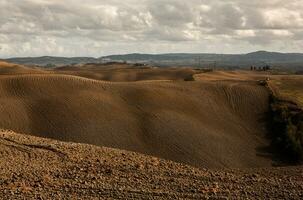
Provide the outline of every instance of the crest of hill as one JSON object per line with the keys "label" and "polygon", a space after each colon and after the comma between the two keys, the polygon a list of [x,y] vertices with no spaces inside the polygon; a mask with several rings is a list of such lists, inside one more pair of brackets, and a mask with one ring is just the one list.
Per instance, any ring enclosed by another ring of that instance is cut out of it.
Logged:
{"label": "crest of hill", "polygon": [[0,61],[0,74],[3,75],[9,75],[26,74],[31,74],[44,73],[48,73],[43,70],[36,67],[29,67],[13,63],[11,63],[4,61]]}
{"label": "crest of hill", "polygon": [[0,60],[0,68],[14,67],[19,65],[16,64],[3,61]]}
{"label": "crest of hill", "polygon": [[73,66],[59,67],[53,70],[54,73],[62,74],[66,74],[88,78],[99,80],[109,81],[116,82],[125,82],[155,80],[168,80],[181,81],[192,78],[193,74],[201,73],[201,71],[190,68],[185,67],[173,68],[158,68],[147,66],[138,66],[130,64],[122,64],[116,63],[114,64],[89,64],[77,66]]}

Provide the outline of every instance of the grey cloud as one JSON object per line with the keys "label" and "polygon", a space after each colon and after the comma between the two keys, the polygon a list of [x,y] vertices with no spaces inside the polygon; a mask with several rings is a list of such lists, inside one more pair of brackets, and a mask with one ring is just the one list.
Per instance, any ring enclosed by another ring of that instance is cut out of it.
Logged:
{"label": "grey cloud", "polygon": [[193,21],[195,17],[195,8],[193,4],[191,4],[187,1],[180,1],[166,0],[164,1],[160,1],[150,2],[148,6],[148,8],[151,14],[158,24],[162,25],[173,26],[182,26]]}
{"label": "grey cloud", "polygon": [[223,48],[224,53],[245,52],[258,48],[270,50],[278,50],[282,48],[288,51],[300,49],[303,35],[303,7],[302,0],[290,0],[286,3],[281,0],[253,0],[249,1],[237,0],[215,0],[211,1],[205,0],[113,0],[88,0],[84,2],[79,0],[67,0],[63,1],[45,0],[0,0],[0,57],[50,54],[48,55],[93,56],[100,56],[104,54],[124,52],[148,52],[155,53],[176,51],[205,52]]}

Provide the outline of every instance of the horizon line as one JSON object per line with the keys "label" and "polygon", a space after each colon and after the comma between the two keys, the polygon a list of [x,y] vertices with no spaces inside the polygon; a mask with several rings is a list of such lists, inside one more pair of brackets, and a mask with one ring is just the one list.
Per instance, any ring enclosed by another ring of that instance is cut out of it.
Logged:
{"label": "horizon line", "polygon": [[27,58],[41,58],[45,57],[60,58],[89,58],[98,59],[111,56],[115,56],[134,55],[162,55],[181,54],[186,54],[191,55],[200,54],[204,54],[223,55],[245,55],[253,53],[263,52],[270,53],[290,54],[303,54],[303,52],[288,52],[272,51],[260,50],[256,50],[258,51],[254,51],[246,53],[205,53],[207,52],[202,53],[194,52],[196,53],[181,52],[183,53],[179,52],[157,53],[144,53],[134,52],[130,53],[114,54],[110,54],[98,57],[92,56],[67,56],[51,55],[31,56],[17,56],[2,58],[0,58],[0,60],[18,59]]}

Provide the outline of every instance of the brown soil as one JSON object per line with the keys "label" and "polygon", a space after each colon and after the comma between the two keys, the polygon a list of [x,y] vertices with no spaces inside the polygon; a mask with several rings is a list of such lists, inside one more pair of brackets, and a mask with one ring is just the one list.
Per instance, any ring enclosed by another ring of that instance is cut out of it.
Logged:
{"label": "brown soil", "polygon": [[[0,63],[0,128],[16,131],[23,134],[5,131],[0,132],[0,198],[15,199],[84,199],[102,198],[117,199],[181,199],[226,198],[253,199],[267,198],[286,199],[303,199],[303,167],[272,168],[274,158],[269,150],[270,142],[267,138],[266,115],[269,105],[269,93],[266,88],[260,85],[257,80],[273,77],[268,74],[242,71],[230,72],[215,72],[200,74],[195,70],[187,68],[177,69],[134,68],[133,66],[105,66],[101,69],[95,66],[79,66],[72,68],[62,68],[54,70],[46,70]],[[196,81],[182,81],[189,76],[194,76]],[[76,142],[65,143],[59,141]],[[75,143],[86,143],[91,145]]]}
{"label": "brown soil", "polygon": [[10,75],[27,74],[31,74],[44,73],[48,73],[47,71],[40,69],[36,67],[28,67],[21,65],[9,63],[1,61],[0,62],[0,75]]}
{"label": "brown soil", "polygon": [[78,76],[92,79],[109,81],[116,82],[143,81],[150,80],[183,80],[199,72],[190,68],[164,68],[142,67],[137,67],[132,65],[128,65],[124,64],[125,65],[112,64],[114,65],[89,65],[69,67],[62,67],[54,69],[54,73],[61,74],[65,74]]}
{"label": "brown soil", "polygon": [[254,82],[247,81],[243,82],[227,81],[214,82],[196,81],[192,82],[176,81],[159,81],[119,83],[103,82],[66,75],[32,75],[4,76],[0,78],[0,127],[27,134],[67,141],[86,143],[138,152],[193,165],[199,167],[215,168],[228,167],[262,167],[271,165],[273,160],[262,152],[269,144],[265,137],[266,133],[264,117],[268,107],[268,94],[265,88]]}
{"label": "brown soil", "polygon": [[303,167],[246,169],[238,170],[211,170],[199,169],[169,161],[125,151],[87,145],[67,143],[17,134],[3,130],[0,134],[0,151],[1,155],[0,170],[0,199],[7,199],[125,199],[243,199],[303,199]]}
{"label": "brown soil", "polygon": [[203,73],[195,75],[194,76],[196,80],[213,81],[221,81],[226,80],[231,81],[229,80],[237,81],[258,80],[262,79],[266,79],[266,77],[271,76],[270,73],[271,72],[258,72],[256,71],[254,72],[242,70],[239,70],[235,71],[215,71],[207,73]]}

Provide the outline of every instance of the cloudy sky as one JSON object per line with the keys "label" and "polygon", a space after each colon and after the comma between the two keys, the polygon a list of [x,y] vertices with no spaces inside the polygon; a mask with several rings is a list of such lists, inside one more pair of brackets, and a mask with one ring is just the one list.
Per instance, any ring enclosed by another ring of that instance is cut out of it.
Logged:
{"label": "cloudy sky", "polygon": [[100,0],[0,0],[0,57],[55,55],[60,56],[92,56],[97,57],[110,54],[117,54],[138,52],[145,53],[184,52],[239,53],[244,53],[257,50],[279,51],[286,52],[303,52],[303,0],[210,0]]}

